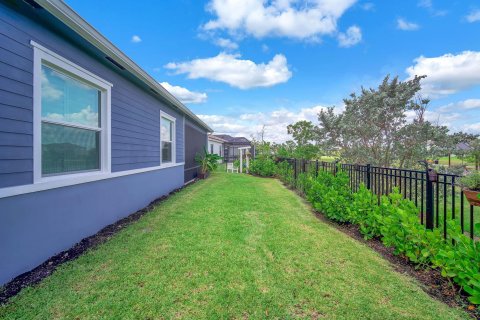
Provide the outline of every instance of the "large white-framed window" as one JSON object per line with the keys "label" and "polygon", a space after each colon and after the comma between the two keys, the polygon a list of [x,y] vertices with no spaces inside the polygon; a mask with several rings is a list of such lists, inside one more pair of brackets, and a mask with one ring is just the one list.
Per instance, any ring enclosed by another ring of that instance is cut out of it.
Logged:
{"label": "large white-framed window", "polygon": [[166,164],[174,164],[176,161],[176,138],[175,131],[176,119],[168,114],[162,111],[160,114],[160,153],[161,165]]}
{"label": "large white-framed window", "polygon": [[32,41],[34,49],[34,183],[63,179],[73,179],[93,175],[111,173],[110,109],[111,91],[112,85],[99,77],[68,60]]}

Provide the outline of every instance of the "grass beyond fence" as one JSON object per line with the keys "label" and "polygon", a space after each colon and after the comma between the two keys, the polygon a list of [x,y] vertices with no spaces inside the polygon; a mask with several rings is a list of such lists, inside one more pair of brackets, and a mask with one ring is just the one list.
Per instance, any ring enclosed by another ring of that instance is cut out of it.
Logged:
{"label": "grass beyond fence", "polygon": [[459,310],[450,308],[427,295],[414,280],[393,270],[391,266],[374,251],[314,217],[309,206],[298,196],[285,188],[278,180],[258,178],[239,174],[213,173],[209,179],[199,182],[176,194],[102,245],[77,259],[64,265],[38,285],[24,290],[8,304],[0,307],[0,319],[324,319],[467,319],[467,315]]}

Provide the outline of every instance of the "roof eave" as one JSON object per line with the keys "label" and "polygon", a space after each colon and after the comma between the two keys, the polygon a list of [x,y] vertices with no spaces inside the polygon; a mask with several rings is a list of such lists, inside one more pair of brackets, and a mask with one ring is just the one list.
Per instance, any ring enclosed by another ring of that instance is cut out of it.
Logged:
{"label": "roof eave", "polygon": [[210,134],[208,137],[208,139],[213,141],[223,143],[228,142],[225,140]]}
{"label": "roof eave", "polygon": [[95,47],[120,64],[128,71],[147,85],[155,92],[159,94],[169,102],[194,120],[210,133],[214,131],[196,115],[164,88],[146,72],[141,68],[119,49],[71,8],[62,1],[56,0],[36,0],[37,3]]}

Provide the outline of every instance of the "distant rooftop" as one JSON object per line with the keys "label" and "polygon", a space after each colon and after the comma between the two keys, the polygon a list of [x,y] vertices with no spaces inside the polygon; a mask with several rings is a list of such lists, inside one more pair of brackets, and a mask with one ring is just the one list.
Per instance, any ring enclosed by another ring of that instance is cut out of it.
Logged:
{"label": "distant rooftop", "polygon": [[472,149],[471,147],[468,143],[464,142],[461,142],[457,144],[456,149],[460,151],[468,151]]}
{"label": "distant rooftop", "polygon": [[247,138],[243,137],[233,137],[229,135],[223,134],[221,135],[212,135],[210,136],[218,138],[222,140],[223,140],[228,143],[239,144],[250,144],[250,142]]}

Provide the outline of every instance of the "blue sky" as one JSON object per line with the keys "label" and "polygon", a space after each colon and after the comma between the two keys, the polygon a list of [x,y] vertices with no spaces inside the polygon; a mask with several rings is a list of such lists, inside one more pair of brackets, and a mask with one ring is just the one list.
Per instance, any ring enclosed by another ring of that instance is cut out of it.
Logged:
{"label": "blue sky", "polygon": [[342,99],[363,86],[376,86],[386,74],[397,75],[404,80],[415,74],[427,74],[422,95],[432,98],[428,115],[430,120],[447,125],[454,131],[463,130],[480,134],[480,2],[472,0],[416,0],[394,1],[316,0],[237,0],[187,0],[137,1],[134,7],[130,1],[108,1],[66,0],[75,10],[208,123],[218,132],[249,137],[256,134],[265,124],[266,138],[280,142],[288,139],[285,128],[287,124],[304,119],[316,122],[316,114],[324,107],[336,105],[339,111],[342,107]]}

